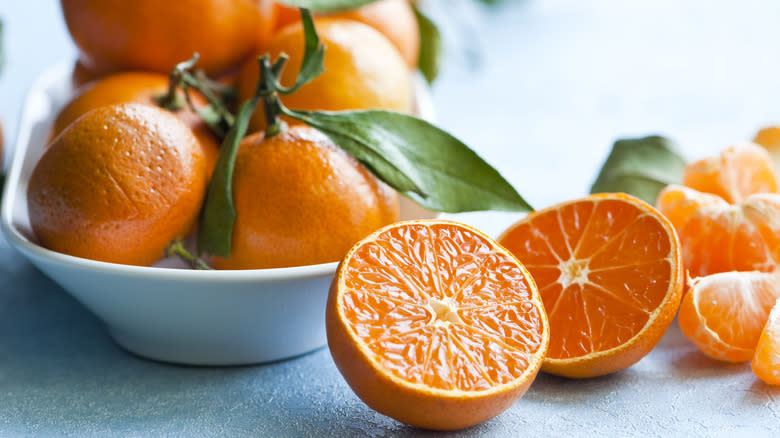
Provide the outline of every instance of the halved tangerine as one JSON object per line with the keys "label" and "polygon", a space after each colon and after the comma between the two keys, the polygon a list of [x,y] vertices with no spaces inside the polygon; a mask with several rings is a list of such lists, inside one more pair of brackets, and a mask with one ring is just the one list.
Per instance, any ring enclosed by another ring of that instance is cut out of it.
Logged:
{"label": "halved tangerine", "polygon": [[358,396],[373,409],[405,423],[429,429],[450,430],[468,427],[498,415],[523,395],[536,376],[548,346],[549,328],[539,293],[529,273],[515,257],[489,237],[468,226],[450,221],[431,220],[396,223],[377,231],[355,245],[340,264],[330,290],[326,316],[328,343],[334,360],[345,379]]}
{"label": "halved tangerine", "polygon": [[625,368],[640,360],[656,345],[673,319],[680,302],[683,283],[681,258],[678,240],[670,222],[649,204],[626,194],[599,194],[558,204],[530,214],[504,232],[499,241],[524,263],[535,279],[547,311],[551,329],[550,347],[542,368],[546,372],[571,377],[589,377],[611,373]]}

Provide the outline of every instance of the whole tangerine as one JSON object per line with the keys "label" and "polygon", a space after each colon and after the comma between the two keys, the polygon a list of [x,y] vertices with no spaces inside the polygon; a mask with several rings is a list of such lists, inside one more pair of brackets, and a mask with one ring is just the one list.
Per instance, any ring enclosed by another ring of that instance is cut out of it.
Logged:
{"label": "whole tangerine", "polygon": [[[157,105],[157,98],[167,93],[169,78],[163,74],[147,72],[124,72],[111,75],[88,84],[81,88],[73,99],[62,108],[55,119],[52,130],[52,138],[56,137],[77,119],[93,109],[108,105],[124,103],[140,103],[150,105]],[[202,148],[205,156],[204,164],[209,175],[211,174],[219,152],[219,142],[204,121],[185,105],[175,113],[193,132]],[[205,99],[196,93],[191,93],[191,97],[196,106],[202,106],[206,104]],[[180,97],[183,101],[184,97],[180,91]]]}
{"label": "whole tangerine", "polygon": [[236,218],[233,230],[230,258],[214,257],[214,264],[219,269],[250,269],[286,267],[339,261],[353,244],[373,231],[399,219],[398,195],[345,152],[337,147],[323,133],[304,125],[295,125],[280,134],[267,138],[261,133],[250,135],[242,141],[236,159],[232,183]]}
{"label": "whole tangerine", "polygon": [[115,0],[61,0],[62,11],[69,31],[80,52],[80,57],[86,67],[93,72],[102,73],[130,70],[142,70],[168,73],[177,63],[188,60],[196,51],[201,57],[199,66],[210,74],[221,73],[237,65],[271,36],[271,0],[180,0],[174,1],[140,0],[131,1]]}
{"label": "whole tangerine", "polygon": [[53,142],[36,165],[29,182],[27,202],[31,226],[41,245],[57,252],[100,261],[134,265],[150,265],[162,257],[165,247],[175,238],[185,236],[196,219],[205,192],[206,180],[203,153],[197,139],[186,125],[171,113],[149,105],[127,103],[101,107],[89,112],[65,129]]}
{"label": "whole tangerine", "polygon": [[[411,5],[407,0],[378,0],[361,7],[327,15],[328,17],[348,19],[353,20],[367,24],[387,37],[398,50],[410,69],[416,68],[418,60],[420,47],[420,37],[418,23]],[[274,27],[278,29],[300,20],[300,14],[296,8],[277,3],[276,17]]]}
{"label": "whole tangerine", "polygon": [[[335,111],[365,109],[382,109],[406,112],[411,109],[411,85],[410,74],[400,54],[384,36],[369,26],[352,20],[324,18],[315,19],[315,27],[322,42],[327,47],[324,58],[325,72],[290,95],[281,95],[281,102],[290,109]],[[286,87],[294,84],[302,63],[304,34],[303,25],[299,22],[283,28],[271,41],[268,50],[272,60],[284,53],[290,57],[287,66],[282,73],[280,81]],[[239,78],[238,93],[240,101],[245,101],[254,95],[259,76],[259,67],[256,59],[251,59],[243,67]],[[262,108],[258,108],[250,122],[250,132],[265,130],[266,121]]]}

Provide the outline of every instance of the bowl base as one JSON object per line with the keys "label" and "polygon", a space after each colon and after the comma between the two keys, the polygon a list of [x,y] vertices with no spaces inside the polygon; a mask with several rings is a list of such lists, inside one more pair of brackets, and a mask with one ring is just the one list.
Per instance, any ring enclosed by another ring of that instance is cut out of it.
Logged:
{"label": "bowl base", "polygon": [[[138,337],[119,330],[109,329],[110,336],[119,347],[134,355],[151,360],[179,365],[198,366],[237,366],[256,365],[290,359],[318,350],[326,345],[326,339],[304,346],[300,346],[296,349],[285,352],[275,351],[270,355],[256,349],[239,349],[239,351],[228,351],[224,348],[216,348],[209,351],[202,345],[189,349],[178,342],[167,343]],[[253,352],[248,355],[248,351]]]}

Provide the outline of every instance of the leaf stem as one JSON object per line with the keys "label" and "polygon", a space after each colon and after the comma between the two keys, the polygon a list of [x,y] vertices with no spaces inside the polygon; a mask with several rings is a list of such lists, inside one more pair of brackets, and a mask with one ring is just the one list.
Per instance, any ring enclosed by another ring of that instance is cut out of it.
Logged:
{"label": "leaf stem", "polygon": [[195,65],[199,58],[199,53],[194,53],[192,57],[188,60],[177,64],[171,71],[169,74],[169,81],[167,93],[157,97],[156,101],[159,106],[173,112],[180,110],[185,106],[176,90],[182,88],[182,78],[185,71]]}
{"label": "leaf stem", "polygon": [[280,118],[283,108],[277,91],[279,87],[277,78],[283,69],[287,60],[287,56],[281,56],[271,65],[269,55],[266,54],[259,59],[260,65],[260,75],[261,79],[259,84],[258,95],[262,100],[263,109],[266,122],[265,139],[274,136],[287,130],[287,124]]}
{"label": "leaf stem", "polygon": [[[191,59],[176,65],[169,75],[169,85],[166,93],[156,98],[158,105],[170,111],[178,111],[184,108],[185,104],[190,107],[192,111],[199,115],[214,133],[221,138],[225,136],[227,132],[235,122],[235,116],[229,111],[224,102],[235,95],[235,90],[207,78],[202,71],[192,71],[200,56],[196,52]],[[189,94],[190,88],[195,89],[205,98],[208,103],[207,107],[197,108],[192,101]],[[178,90],[182,91],[184,95],[184,100],[180,97]]]}
{"label": "leaf stem", "polygon": [[181,238],[176,238],[166,249],[166,256],[169,257],[176,256],[188,264],[189,264],[192,269],[199,270],[211,270],[212,268],[201,259],[191,254],[185,247]]}

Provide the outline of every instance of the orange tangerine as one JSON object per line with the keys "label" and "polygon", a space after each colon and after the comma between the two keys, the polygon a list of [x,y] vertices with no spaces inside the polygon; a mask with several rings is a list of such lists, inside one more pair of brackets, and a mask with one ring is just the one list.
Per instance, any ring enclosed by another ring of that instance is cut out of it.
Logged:
{"label": "orange tangerine", "polygon": [[[411,83],[410,74],[400,54],[382,34],[365,24],[346,19],[316,18],[315,25],[319,36],[326,49],[324,57],[324,72],[319,76],[290,95],[281,95],[281,102],[290,109],[334,111],[366,109],[385,109],[405,112],[411,109]],[[284,28],[274,36],[267,49],[273,61],[282,53],[289,55],[289,60],[281,75],[280,82],[286,87],[294,84],[302,63],[304,44],[304,26],[299,22]],[[254,95],[259,76],[259,65],[254,57],[244,65],[239,78],[238,93],[240,101],[245,101]],[[265,130],[264,110],[260,106],[250,121],[250,131]]]}
{"label": "orange tangerine", "polygon": [[373,409],[407,424],[429,429],[450,430],[465,428],[494,417],[509,407],[524,394],[536,376],[547,348],[549,336],[548,322],[534,281],[520,262],[488,236],[466,225],[442,220],[398,222],[375,232],[352,247],[340,264],[331,286],[326,313],[328,344],[337,367],[355,393]]}
{"label": "orange tangerine", "polygon": [[206,187],[205,158],[197,139],[182,121],[170,113],[154,106],[139,104],[117,104],[98,108],[87,113],[58,135],[35,166],[29,181],[27,201],[31,226],[41,245],[58,252],[100,261],[134,265],[150,265],[162,257],[165,247],[175,238],[186,235],[197,217]]}
{"label": "orange tangerine", "polygon": [[673,223],[681,241],[685,266],[692,276],[705,276],[717,272],[762,270],[767,271],[773,270],[780,256],[780,194],[777,194],[778,184],[768,153],[760,147],[753,144],[743,144],[728,148],[718,155],[701,160],[686,167],[683,185],[670,185],[659,194],[656,205]]}
{"label": "orange tangerine", "polygon": [[761,333],[751,365],[754,374],[767,384],[774,385],[780,385],[780,300],[775,303],[770,313],[766,323]]}
{"label": "orange tangerine", "polygon": [[250,269],[284,267],[333,262],[340,260],[353,244],[378,228],[398,220],[399,206],[397,193],[378,179],[352,157],[332,143],[329,138],[315,129],[304,125],[293,125],[284,132],[266,139],[262,133],[250,135],[242,141],[236,158],[233,179],[233,194],[236,211],[236,219],[233,230],[231,254],[229,258],[214,258],[217,269]]}
{"label": "orange tangerine", "polygon": [[527,266],[537,283],[550,321],[551,331],[550,347],[541,370],[569,377],[589,377],[611,373],[625,368],[640,360],[656,345],[673,319],[680,302],[683,284],[681,257],[678,240],[671,223],[653,207],[634,197],[623,194],[599,194],[558,204],[532,213],[508,229],[499,237],[499,241]]}
{"label": "orange tangerine", "polygon": [[735,272],[719,273],[694,279],[689,282],[689,289],[681,304],[678,319],[681,330],[704,354],[715,359],[730,362],[746,362],[752,358],[762,330],[767,320],[770,310],[780,296],[780,288],[777,274],[753,271],[749,272]]}

